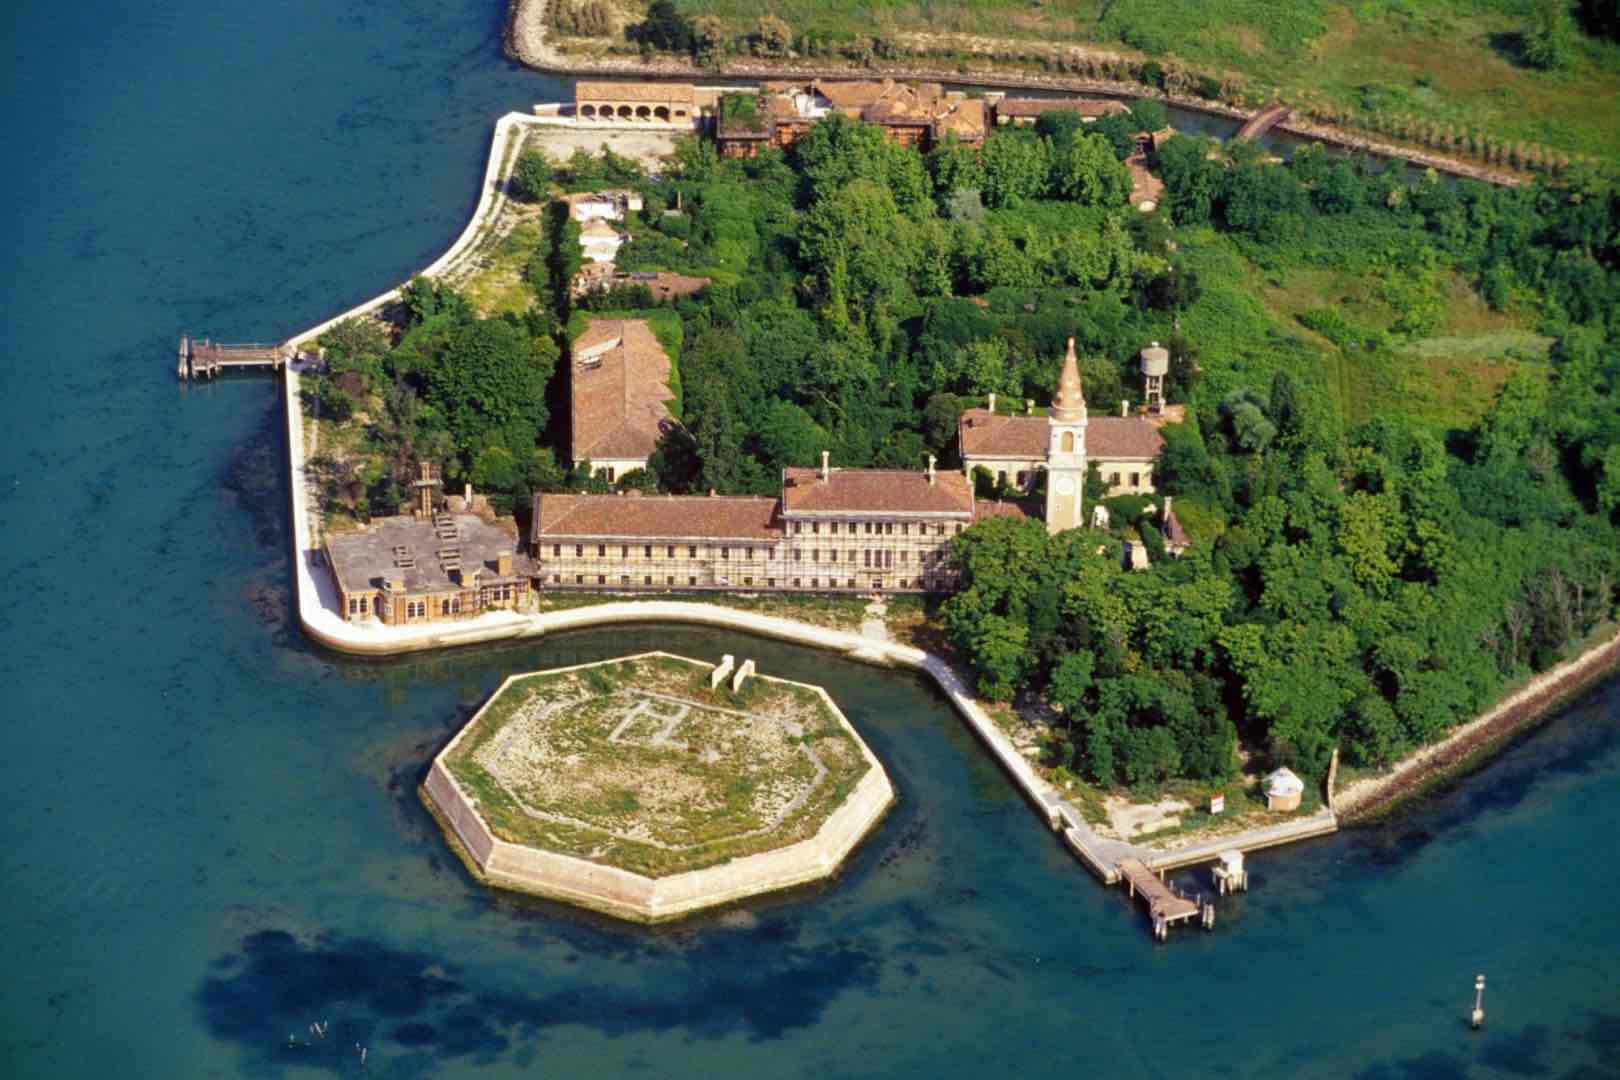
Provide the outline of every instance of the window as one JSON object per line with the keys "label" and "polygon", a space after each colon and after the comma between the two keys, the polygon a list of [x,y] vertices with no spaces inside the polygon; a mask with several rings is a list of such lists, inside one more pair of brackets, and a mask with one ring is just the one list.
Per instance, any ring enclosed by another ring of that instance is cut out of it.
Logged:
{"label": "window", "polygon": [[602,544],[598,544],[598,557],[605,557],[606,546]]}
{"label": "window", "polygon": [[598,574],[597,577],[597,583],[600,585],[605,585],[606,581],[606,574]]}
{"label": "window", "polygon": [[688,586],[696,586],[697,582],[697,578],[694,576],[688,576]]}
{"label": "window", "polygon": [[855,549],[849,549],[847,553],[847,560],[853,564],[856,561],[857,553]]}
{"label": "window", "polygon": [[666,557],[672,559],[676,558],[676,549],[674,545],[667,545]]}
{"label": "window", "polygon": [[672,574],[666,577],[666,585],[671,586],[675,585],[675,578]]}
{"label": "window", "polygon": [[1075,446],[1074,433],[1070,431],[1066,431],[1062,433],[1060,446],[1061,452],[1068,453],[1073,453]]}
{"label": "window", "polygon": [[883,532],[887,535],[893,535],[893,522],[888,522],[883,524]]}
{"label": "window", "polygon": [[902,535],[909,535],[909,523],[902,523],[901,531]]}
{"label": "window", "polygon": [[749,547],[745,549],[746,551],[746,557],[749,561],[755,559],[756,549],[752,547]]}
{"label": "window", "polygon": [[802,579],[797,577],[793,579],[793,587],[796,588],[802,587]]}
{"label": "window", "polygon": [[863,553],[864,566],[871,567],[871,559],[872,553],[870,549],[866,549]]}
{"label": "window", "polygon": [[830,533],[836,535],[838,532],[838,522],[834,522],[829,525]]}
{"label": "window", "polygon": [[653,547],[650,545],[644,545],[644,558],[649,559],[653,558]]}
{"label": "window", "polygon": [[583,545],[575,544],[575,557],[583,557]]}
{"label": "window", "polygon": [[802,534],[802,522],[794,522],[793,529],[794,534]]}
{"label": "window", "polygon": [[821,586],[821,579],[817,578],[812,579],[812,588],[819,589]]}
{"label": "window", "polygon": [[696,559],[698,552],[698,548],[694,545],[688,546],[688,558]]}
{"label": "window", "polygon": [[561,545],[554,544],[552,550],[553,558],[560,557],[561,551]]}
{"label": "window", "polygon": [[584,580],[584,574],[575,574],[575,584],[583,584]]}
{"label": "window", "polygon": [[628,558],[628,545],[621,545],[621,558]]}
{"label": "window", "polygon": [[360,610],[359,605],[359,599],[355,597],[348,598],[348,614],[353,615],[358,614]]}
{"label": "window", "polygon": [[653,584],[653,579],[651,575],[644,575],[644,584],[649,586]]}
{"label": "window", "polygon": [[744,578],[744,586],[751,586],[753,583],[753,578],[750,576]]}
{"label": "window", "polygon": [[864,532],[868,535],[872,534],[873,530],[873,524],[867,521],[864,525]]}
{"label": "window", "polygon": [[935,535],[943,536],[945,532],[945,528],[943,523],[935,524]]}
{"label": "window", "polygon": [[963,525],[960,523],[956,523],[954,527],[954,533],[959,535],[963,530]]}
{"label": "window", "polygon": [[910,552],[903,550],[900,553],[900,559],[903,564],[909,562],[909,558]]}
{"label": "window", "polygon": [[819,534],[819,523],[813,522],[812,525],[812,534]]}
{"label": "window", "polygon": [[857,580],[854,578],[850,578],[847,582],[847,587],[852,589],[856,588],[857,584]]}
{"label": "window", "polygon": [[450,603],[448,599],[443,599],[441,602],[441,615],[446,616],[450,615]]}
{"label": "window", "polygon": [[622,574],[620,577],[620,584],[627,586],[631,583],[629,574]]}
{"label": "window", "polygon": [[1108,473],[1108,483],[1110,487],[1117,486],[1120,482],[1121,474],[1117,471]]}
{"label": "window", "polygon": [[729,559],[729,547],[722,546],[721,551],[721,559]]}
{"label": "window", "polygon": [[561,575],[554,573],[551,577],[551,582],[554,584],[560,584],[561,579]]}
{"label": "window", "polygon": [[767,578],[767,587],[774,588],[776,587],[776,578]]}
{"label": "window", "polygon": [[812,550],[812,562],[819,562],[819,556],[820,552],[819,548]]}
{"label": "window", "polygon": [[1130,483],[1132,487],[1139,487],[1141,482],[1141,474],[1138,472],[1132,472],[1130,475]]}

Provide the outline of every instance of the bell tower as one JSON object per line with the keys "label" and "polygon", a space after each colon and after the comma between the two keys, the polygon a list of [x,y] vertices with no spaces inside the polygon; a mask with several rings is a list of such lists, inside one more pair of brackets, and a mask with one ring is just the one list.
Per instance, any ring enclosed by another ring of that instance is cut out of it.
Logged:
{"label": "bell tower", "polygon": [[1082,501],[1087,465],[1085,438],[1088,419],[1072,336],[1068,341],[1061,376],[1049,413],[1049,429],[1046,459],[1048,473],[1045,517],[1048,533],[1053,534],[1083,525]]}

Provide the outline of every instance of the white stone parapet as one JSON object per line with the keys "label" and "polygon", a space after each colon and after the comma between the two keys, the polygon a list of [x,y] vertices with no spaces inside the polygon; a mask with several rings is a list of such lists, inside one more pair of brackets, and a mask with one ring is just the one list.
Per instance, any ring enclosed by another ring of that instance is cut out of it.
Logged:
{"label": "white stone parapet", "polygon": [[716,689],[723,682],[733,669],[734,665],[734,658],[732,654],[724,654],[720,663],[712,670],[710,677],[710,689]]}

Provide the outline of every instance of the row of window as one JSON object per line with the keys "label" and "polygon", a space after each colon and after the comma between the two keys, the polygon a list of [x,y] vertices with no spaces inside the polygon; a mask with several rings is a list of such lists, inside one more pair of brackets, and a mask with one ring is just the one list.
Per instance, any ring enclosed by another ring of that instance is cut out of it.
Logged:
{"label": "row of window", "polygon": [[[517,594],[517,586],[508,584],[484,589],[482,593],[487,603],[512,602]],[[421,599],[405,601],[405,614],[408,619],[423,618],[428,614],[429,600]],[[365,615],[370,609],[370,599],[366,594],[348,597],[348,614],[352,616]],[[441,598],[439,602],[440,614],[444,616],[459,615],[462,609],[461,598],[457,596]]]}
{"label": "row of window", "polygon": [[[641,545],[641,558],[651,560],[661,557],[675,560],[681,545]],[[765,550],[769,555],[769,550],[746,546],[737,549],[743,558],[751,561],[756,558],[756,551]],[[699,545],[685,545],[686,559],[699,558]],[[609,544],[595,544],[596,558],[607,558]],[[585,558],[587,545],[573,544],[574,558]],[[619,544],[619,558],[630,559],[631,545]],[[552,558],[563,558],[563,544],[552,544],[551,551]],[[733,549],[727,545],[718,548],[721,559],[731,559]],[[803,553],[802,549],[793,549],[790,554],[792,561],[802,561]],[[847,561],[854,562],[858,560],[857,549],[847,549]],[[865,552],[865,565],[873,565],[874,552],[868,548]],[[821,549],[817,548],[810,551],[812,561],[821,561]],[[828,549],[828,561],[838,561],[838,549]],[[878,553],[887,559],[887,564],[893,565],[894,551]],[[909,561],[910,551],[902,550],[899,555],[902,562]]]}
{"label": "row of window", "polygon": [[[896,522],[843,522],[833,521],[826,523],[829,535],[839,535],[841,523],[850,536],[862,532],[866,535],[895,535]],[[810,535],[820,535],[823,522],[808,522]],[[933,523],[933,535],[946,536],[946,525],[942,523]],[[911,535],[911,522],[898,522],[900,535]],[[796,521],[793,525],[793,534],[800,535],[804,534],[806,522]],[[930,526],[926,523],[917,523],[917,536],[928,535]],[[964,527],[961,523],[954,523],[954,533],[960,533]]]}
{"label": "row of window", "polygon": [[[809,588],[860,588],[857,578],[847,578],[842,585],[837,578],[809,578]],[[896,587],[903,589],[923,586],[923,579],[899,578]],[[622,586],[633,586],[632,575],[620,573],[616,583]],[[609,576],[605,574],[590,575],[596,585],[607,585]],[[574,574],[573,585],[587,585],[587,574]],[[885,583],[881,577],[873,577],[869,587],[873,589],[882,589]],[[805,588],[805,579],[797,577],[791,579],[791,588]],[[663,582],[666,587],[675,587],[677,579],[675,575],[666,575]],[[655,583],[653,575],[643,575],[641,585],[652,587]],[[686,587],[697,587],[698,577],[687,576],[685,581]],[[752,587],[755,583],[754,577],[744,577],[741,583],[742,587]],[[765,578],[764,587],[777,588],[777,578]],[[552,574],[550,579],[553,584],[562,584],[563,574]]]}

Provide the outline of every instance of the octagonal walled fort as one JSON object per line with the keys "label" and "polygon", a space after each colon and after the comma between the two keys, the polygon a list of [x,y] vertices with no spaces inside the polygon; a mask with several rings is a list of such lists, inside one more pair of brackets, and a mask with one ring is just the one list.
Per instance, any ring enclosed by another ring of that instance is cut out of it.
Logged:
{"label": "octagonal walled fort", "polygon": [[657,923],[751,896],[828,879],[893,802],[893,788],[879,762],[821,687],[753,674],[752,660],[735,667],[729,655],[718,666],[655,651],[597,663],[511,676],[437,757],[423,786],[423,798],[473,875],[488,884],[559,900],[634,921]]}

